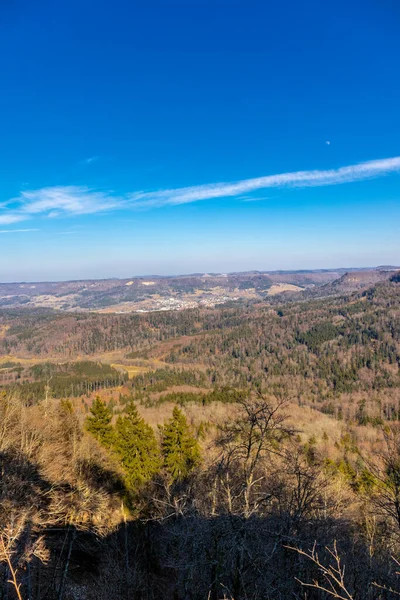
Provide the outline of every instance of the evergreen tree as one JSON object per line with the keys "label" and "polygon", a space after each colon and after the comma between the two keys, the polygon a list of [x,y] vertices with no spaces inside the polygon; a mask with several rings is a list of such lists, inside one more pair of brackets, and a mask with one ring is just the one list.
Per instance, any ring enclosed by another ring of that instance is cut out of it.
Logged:
{"label": "evergreen tree", "polygon": [[87,431],[89,431],[100,443],[109,448],[113,442],[113,428],[111,423],[112,419],[112,412],[101,399],[98,395],[94,401],[90,410],[91,415],[86,418],[85,426]]}
{"label": "evergreen tree", "polygon": [[191,434],[186,418],[179,408],[175,407],[171,418],[162,429],[162,450],[165,467],[174,480],[181,480],[188,476],[193,469],[200,463],[200,451],[197,441]]}
{"label": "evergreen tree", "polygon": [[151,479],[161,467],[161,459],[158,444],[152,428],[139,416],[137,409],[134,403],[129,403],[127,407],[125,416],[119,417],[116,424],[114,448],[118,455],[126,472],[126,482],[129,488],[136,489]]}

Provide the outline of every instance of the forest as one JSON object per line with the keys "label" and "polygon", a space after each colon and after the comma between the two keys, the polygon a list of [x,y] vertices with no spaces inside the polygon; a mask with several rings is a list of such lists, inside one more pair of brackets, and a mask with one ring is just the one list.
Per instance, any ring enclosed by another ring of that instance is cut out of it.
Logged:
{"label": "forest", "polygon": [[1,598],[24,600],[159,600],[261,600],[390,599],[400,595],[400,285],[396,279],[356,292],[306,299],[291,297],[186,311],[124,315],[83,313],[72,314],[43,310],[1,310],[0,315],[0,572]]}

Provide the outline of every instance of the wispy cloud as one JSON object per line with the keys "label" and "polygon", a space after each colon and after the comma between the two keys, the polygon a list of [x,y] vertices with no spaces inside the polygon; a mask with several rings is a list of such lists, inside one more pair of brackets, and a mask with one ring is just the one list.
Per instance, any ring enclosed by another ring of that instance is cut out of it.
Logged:
{"label": "wispy cloud", "polygon": [[0,207],[0,224],[9,224],[27,220],[36,216],[43,216],[51,218],[73,215],[81,215],[94,214],[111,210],[122,204],[122,199],[114,196],[108,192],[102,192],[81,186],[56,186],[30,191],[22,191],[19,197],[9,200],[4,207]]}
{"label": "wispy cloud", "polygon": [[179,205],[202,200],[236,196],[253,192],[257,190],[275,188],[296,188],[335,185],[375,178],[400,171],[400,156],[392,158],[370,161],[330,170],[323,170],[301,171],[284,173],[227,183],[227,182],[152,192],[142,192],[131,195],[132,203],[137,206],[152,206]]}
{"label": "wispy cloud", "polygon": [[40,230],[38,229],[15,229],[13,230],[0,230],[0,234],[6,234],[21,233],[32,232],[36,232]]}
{"label": "wispy cloud", "polygon": [[11,211],[10,213],[0,214],[0,225],[7,225],[15,223],[22,221],[26,219],[27,218],[22,215],[18,214],[13,214]]}
{"label": "wispy cloud", "polygon": [[256,191],[277,188],[298,188],[337,185],[376,178],[400,172],[400,156],[365,162],[336,169],[301,171],[275,174],[257,178],[187,187],[153,191],[139,191],[119,196],[111,192],[99,191],[83,186],[63,186],[49,187],[36,190],[23,190],[19,197],[11,199],[0,205],[0,224],[7,225],[38,217],[52,218],[79,215],[103,213],[118,209],[147,209],[166,206],[175,206],[199,201],[230,197],[236,197],[245,201],[254,201],[262,199],[250,195]]}
{"label": "wispy cloud", "polygon": [[96,191],[86,187],[72,186],[59,186],[30,191],[24,191],[18,200],[20,205],[20,212],[32,215],[45,213],[50,217],[58,216],[62,214],[72,214],[77,215],[92,214],[114,208],[119,201],[108,193]]}

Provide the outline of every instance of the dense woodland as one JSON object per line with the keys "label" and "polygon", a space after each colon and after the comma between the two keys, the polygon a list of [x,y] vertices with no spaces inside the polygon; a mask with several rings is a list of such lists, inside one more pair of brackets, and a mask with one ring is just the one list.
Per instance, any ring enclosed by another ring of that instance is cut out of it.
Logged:
{"label": "dense woodland", "polygon": [[[367,600],[390,599],[399,594],[400,526],[400,285],[396,279],[359,292],[307,300],[292,299],[180,312],[137,315],[70,314],[23,310],[1,312],[0,417],[0,520],[1,598],[25,600],[122,599],[210,600],[339,599]],[[128,379],[129,368],[138,370]]]}
{"label": "dense woodland", "polygon": [[[167,313],[151,313],[144,315],[71,315],[63,313],[21,312],[3,312],[0,317],[3,334],[0,339],[0,351],[5,355],[44,358],[46,363],[63,362],[63,367],[47,365],[48,372],[53,376],[52,395],[69,397],[115,385],[124,376],[105,364],[101,353],[125,351],[125,359],[139,365],[155,356],[162,359],[164,364],[130,383],[135,391],[150,389],[141,378],[155,382],[160,380],[159,392],[175,385],[192,385],[210,388],[233,387],[240,389],[255,389],[261,392],[284,390],[286,395],[301,402],[312,403],[322,410],[338,414],[338,397],[347,395],[365,401],[372,416],[380,418],[396,418],[399,411],[396,390],[399,386],[399,349],[400,329],[398,316],[400,302],[398,284],[394,281],[358,293],[306,301],[288,301],[283,304],[253,304],[241,306]],[[49,377],[17,364],[12,368],[0,370],[0,384],[20,384],[28,389],[38,387],[38,400]],[[78,367],[70,362],[78,356],[88,357]],[[91,359],[95,355],[100,356],[102,364]],[[82,385],[74,380],[80,376]]]}

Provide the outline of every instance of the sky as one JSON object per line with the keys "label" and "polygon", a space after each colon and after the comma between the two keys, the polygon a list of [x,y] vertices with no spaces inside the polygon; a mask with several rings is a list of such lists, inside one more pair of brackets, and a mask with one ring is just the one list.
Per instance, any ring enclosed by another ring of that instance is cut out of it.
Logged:
{"label": "sky", "polygon": [[1,0],[0,11],[0,281],[33,281],[255,270],[361,267],[400,263],[400,5],[397,0],[281,0],[112,0]]}

